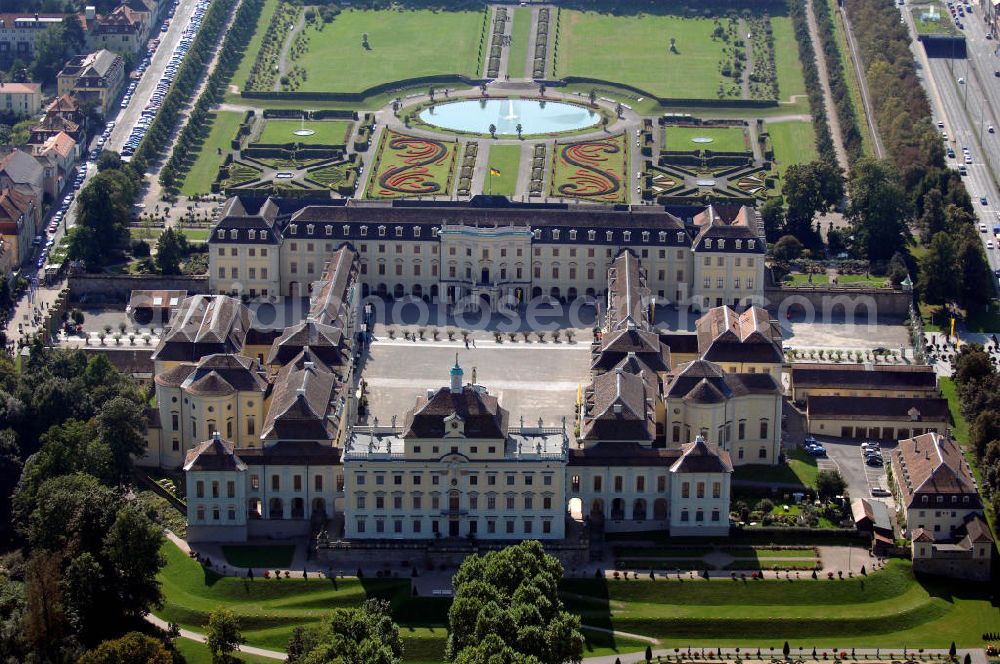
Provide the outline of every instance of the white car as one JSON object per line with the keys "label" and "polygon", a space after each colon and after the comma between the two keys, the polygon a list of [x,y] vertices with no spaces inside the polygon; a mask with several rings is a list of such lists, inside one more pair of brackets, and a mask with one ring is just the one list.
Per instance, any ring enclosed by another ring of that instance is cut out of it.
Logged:
{"label": "white car", "polygon": [[958,78],[958,83],[961,84],[965,84],[965,80],[963,77],[959,77],[961,78]]}
{"label": "white car", "polygon": [[987,244],[987,249],[991,250],[994,249],[994,245],[993,241],[988,241]]}
{"label": "white car", "polygon": [[987,228],[986,224],[980,222],[979,226],[979,230],[982,234],[987,232]]}

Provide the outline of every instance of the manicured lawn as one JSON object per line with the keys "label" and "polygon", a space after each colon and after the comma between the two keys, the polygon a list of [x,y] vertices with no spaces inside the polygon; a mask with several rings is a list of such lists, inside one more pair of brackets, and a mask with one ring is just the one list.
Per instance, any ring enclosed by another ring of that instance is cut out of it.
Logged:
{"label": "manicured lawn", "polygon": [[[665,144],[667,150],[680,151],[710,150],[720,152],[743,152],[748,151],[745,132],[742,128],[734,127],[687,127],[665,126]],[[699,142],[692,139],[703,138],[711,139],[711,142]]]}
{"label": "manicured lawn", "polygon": [[[304,123],[300,120],[284,119],[268,119],[257,142],[267,144],[299,143],[306,144],[336,145],[345,144],[348,133],[353,125],[351,121],[335,120],[309,121]],[[297,136],[293,132],[303,128],[317,133],[309,136]]]}
{"label": "manicured lawn", "polygon": [[[939,4],[933,3],[910,8],[918,34],[937,35],[958,35],[959,31],[952,21],[949,11]],[[931,7],[936,13],[936,19],[930,16]]]}
{"label": "manicured lawn", "polygon": [[793,95],[806,95],[804,78],[791,19],[784,16],[771,16],[772,33],[774,38],[775,64],[778,80],[780,100],[787,101]]}
{"label": "manicured lawn", "polygon": [[181,193],[188,196],[209,193],[217,172],[230,148],[231,143],[243,118],[244,113],[232,111],[218,111],[210,115],[210,125],[208,134],[197,151],[192,164],[180,186]]}
{"label": "manicured lawn", "polygon": [[766,124],[766,131],[769,133],[774,150],[775,162],[782,171],[789,165],[807,163],[816,159],[818,155],[816,148],[814,131],[811,123],[800,121],[785,121]]}
{"label": "manicured lawn", "polygon": [[829,277],[825,274],[791,274],[786,277],[786,282],[793,285],[814,284],[829,284]]}
{"label": "manicured lawn", "polygon": [[[309,43],[308,51],[295,62],[308,72],[300,91],[361,91],[383,83],[431,75],[463,74],[473,77],[478,76],[480,42],[484,25],[484,13],[467,11],[405,10],[345,10],[332,23],[323,25],[322,32],[311,26],[304,31]],[[369,49],[362,47],[362,36],[367,32]]]}
{"label": "manicured lawn", "polygon": [[[176,648],[185,659],[188,664],[213,664],[213,658],[207,646],[203,643],[184,638],[178,638],[175,642]],[[236,662],[245,662],[248,664],[274,664],[278,660],[247,654],[241,653],[236,655]]]}
{"label": "manicured lawn", "polygon": [[207,242],[210,230],[206,228],[179,228],[178,230],[186,236],[189,242],[196,243],[202,242]]}
{"label": "manicured lawn", "polygon": [[[711,19],[648,14],[623,16],[563,9],[561,13],[554,79],[569,75],[582,76],[626,84],[660,97],[716,99],[720,81],[728,89],[735,79],[723,77],[719,71],[719,63],[723,53],[724,41],[711,39],[715,24]],[[670,37],[676,38],[677,54],[670,51]]]}
{"label": "manicured lawn", "polygon": [[848,284],[865,285],[879,287],[884,286],[888,281],[888,277],[883,276],[854,274],[856,275],[841,274],[836,277],[839,284]]}
{"label": "manicured lawn", "polygon": [[[239,66],[230,83],[242,89],[245,85],[264,38],[265,34],[279,3],[278,0],[266,0],[252,37],[244,53]],[[227,99],[240,99],[238,94],[227,90]]]}
{"label": "manicured lawn", "polygon": [[513,10],[511,43],[509,47],[508,74],[513,78],[520,78],[525,76],[526,65],[531,38],[530,32],[532,9],[525,7],[520,7]]}
{"label": "manicured lawn", "polygon": [[815,457],[806,454],[804,450],[797,448],[787,451],[788,463],[783,465],[761,465],[753,464],[736,467],[733,478],[739,480],[777,482],[792,484],[800,484],[810,487],[815,486],[815,482],[818,471]]}
{"label": "manicured lawn", "polygon": [[956,384],[952,378],[941,377],[938,381],[938,385],[943,397],[948,401],[949,410],[953,421],[953,426],[952,430],[955,440],[964,446],[968,441],[968,424],[962,414]]}
{"label": "manicured lawn", "polygon": [[551,178],[551,196],[574,198],[596,202],[613,203],[625,200],[628,180],[625,173],[627,158],[627,140],[620,134],[606,138],[565,144],[556,143],[552,150],[553,170]]}
{"label": "manicured lawn", "polygon": [[368,196],[374,198],[394,198],[427,195],[447,195],[454,169],[457,142],[419,138],[386,130],[381,142],[377,168],[368,189]]}
{"label": "manicured lawn", "polygon": [[490,176],[488,172],[485,180],[483,193],[491,193],[501,195],[513,196],[515,192],[520,162],[521,145],[504,145],[492,144],[489,149],[488,168],[501,171],[499,176]]}
{"label": "manicured lawn", "polygon": [[295,547],[291,545],[274,545],[270,546],[264,545],[231,545],[221,547],[227,563],[233,566],[245,568],[257,567],[286,569],[290,566],[294,555]]}
{"label": "manicured lawn", "polygon": [[582,623],[661,638],[664,645],[781,646],[784,639],[803,639],[810,646],[844,645],[847,638],[850,646],[947,647],[952,639],[959,645],[978,645],[981,634],[1000,619],[1000,612],[990,604],[983,591],[949,581],[917,581],[911,573],[908,561],[892,560],[883,571],[852,579],[812,580],[805,574],[798,581],[666,580],[621,580],[571,579],[560,585],[567,605],[582,615]]}

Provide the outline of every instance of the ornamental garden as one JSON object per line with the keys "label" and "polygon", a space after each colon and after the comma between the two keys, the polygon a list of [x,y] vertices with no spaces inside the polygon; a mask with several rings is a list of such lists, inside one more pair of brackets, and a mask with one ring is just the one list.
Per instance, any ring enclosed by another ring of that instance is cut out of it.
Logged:
{"label": "ornamental garden", "polygon": [[166,188],[179,196],[250,194],[322,199],[347,197],[464,200],[480,194],[506,196],[517,201],[611,204],[658,204],[725,199],[759,202],[780,193],[784,168],[816,158],[815,140],[792,18],[783,0],[740,6],[666,4],[657,8],[631,3],[597,3],[592,10],[470,3],[447,9],[420,3],[357,3],[347,8],[268,0],[262,6],[250,44],[228,85],[224,105],[213,111],[185,157],[174,159]]}

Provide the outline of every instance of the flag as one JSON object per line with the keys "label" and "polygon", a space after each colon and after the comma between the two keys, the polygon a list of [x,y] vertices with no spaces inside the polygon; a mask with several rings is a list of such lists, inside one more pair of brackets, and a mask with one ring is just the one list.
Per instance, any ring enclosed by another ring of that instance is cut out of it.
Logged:
{"label": "flag", "polygon": [[489,171],[490,176],[500,176],[501,172],[497,169],[493,168],[490,168]]}

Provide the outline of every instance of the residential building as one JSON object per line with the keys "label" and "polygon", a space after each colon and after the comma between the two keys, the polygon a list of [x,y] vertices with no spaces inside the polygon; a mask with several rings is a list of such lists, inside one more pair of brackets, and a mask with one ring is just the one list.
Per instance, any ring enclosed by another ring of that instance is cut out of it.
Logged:
{"label": "residential building", "polygon": [[3,238],[4,261],[7,265],[6,271],[19,266],[31,257],[33,249],[32,241],[35,236],[40,218],[40,212],[38,202],[34,196],[12,188],[0,189],[0,234]]}
{"label": "residential building", "polygon": [[897,448],[891,452],[892,479],[897,502],[905,517],[905,532],[912,540],[912,554],[914,570],[982,581],[990,580],[990,567],[993,550],[993,538],[985,521],[983,504],[973,475],[958,444],[949,437],[932,432],[900,440]]}
{"label": "residential building", "polygon": [[41,145],[30,145],[32,156],[42,165],[44,193],[48,200],[54,200],[58,198],[74,170],[74,166],[80,156],[78,143],[70,136],[62,131],[48,138]]}
{"label": "residential building", "polygon": [[950,416],[946,400],[937,396],[914,398],[848,396],[825,396],[809,395],[806,401],[806,412],[808,420],[808,432],[814,435],[832,436],[847,438],[868,438],[878,440],[894,440],[931,432],[943,433],[950,427]]}
{"label": "residential building", "polygon": [[88,21],[90,25],[87,35],[87,46],[93,50],[106,49],[118,54],[137,53],[144,48],[149,32],[149,24],[143,21],[142,16],[126,5],[120,5],[106,15],[95,17],[92,22]]}
{"label": "residential building", "polygon": [[20,83],[0,81],[0,117],[5,116],[12,119],[34,116],[40,111],[42,97],[40,83]]}
{"label": "residential building", "polygon": [[45,193],[45,178],[44,169],[34,157],[20,149],[15,148],[0,158],[0,190],[13,189],[25,195],[33,197],[38,204],[43,201]]}
{"label": "residential building", "polygon": [[[762,300],[765,244],[754,209],[736,206],[692,207],[671,212],[661,207],[644,207],[622,212],[611,207],[520,204],[489,208],[477,204],[440,202],[430,206],[350,201],[350,205],[294,207],[294,200],[282,214],[271,201],[258,211],[247,210],[248,202],[230,201],[210,237],[210,285],[213,293],[255,293],[251,296],[304,296],[331,252],[347,242],[360,255],[362,295],[415,296],[462,307],[515,307],[541,295],[566,300],[604,295],[608,267],[623,250],[629,250],[644,264],[648,293],[661,306],[674,305],[702,311],[721,303],[742,308]],[[257,272],[250,279],[251,262]]]}
{"label": "residential building", "polygon": [[125,78],[124,63],[122,56],[104,48],[85,55],[78,55],[71,58],[57,76],[58,92],[59,96],[71,93],[81,102],[93,102],[104,115],[116,101]]}
{"label": "residential building", "polygon": [[885,397],[908,398],[939,397],[935,368],[925,365],[900,365],[852,364],[794,363],[790,371],[790,393],[793,401],[804,404],[810,396]]}
{"label": "residential building", "polygon": [[36,39],[40,33],[50,26],[62,24],[65,18],[75,16],[70,14],[56,13],[2,12],[0,16],[0,65],[7,65],[17,58],[29,64],[33,59]]}

